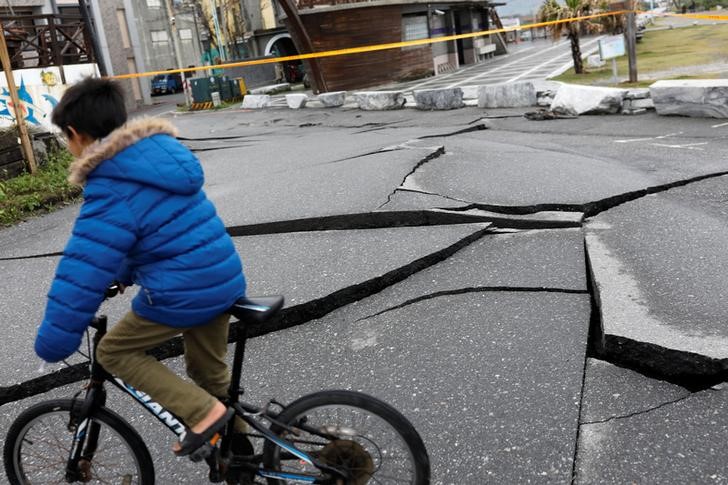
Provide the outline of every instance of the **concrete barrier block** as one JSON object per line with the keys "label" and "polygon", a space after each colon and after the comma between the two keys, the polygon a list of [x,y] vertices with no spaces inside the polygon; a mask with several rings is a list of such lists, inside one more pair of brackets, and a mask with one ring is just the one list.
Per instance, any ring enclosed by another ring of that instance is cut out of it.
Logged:
{"label": "concrete barrier block", "polygon": [[465,100],[478,99],[478,95],[479,87],[481,86],[475,85],[473,86],[463,86],[459,89],[462,89],[463,95],[463,99]]}
{"label": "concrete barrier block", "polygon": [[463,105],[463,91],[459,88],[445,88],[441,89],[414,90],[414,99],[416,108],[422,110],[447,110],[461,108]]}
{"label": "concrete barrier block", "polygon": [[704,80],[681,80],[659,81],[650,86],[650,92],[658,114],[663,115],[674,115],[695,117],[728,118],[728,79],[706,79]]}
{"label": "concrete barrier block", "polygon": [[268,107],[270,105],[271,99],[270,95],[253,94],[249,94],[244,97],[241,109],[259,109]]}
{"label": "concrete barrier block", "polygon": [[318,101],[325,107],[339,107],[344,105],[346,98],[346,91],[339,91],[335,92],[331,92],[323,93],[318,95]]}
{"label": "concrete barrier block", "polygon": [[638,88],[634,89],[629,89],[625,95],[625,99],[633,100],[650,98],[650,92],[649,88]]}
{"label": "concrete barrier block", "polygon": [[536,88],[532,82],[519,82],[513,83],[479,86],[478,106],[482,108],[508,108],[537,106]]}
{"label": "concrete barrier block", "polygon": [[402,92],[398,91],[370,91],[366,92],[358,92],[354,94],[360,109],[369,111],[401,109],[405,106],[406,101]]}
{"label": "concrete barrier block", "polygon": [[569,84],[564,84],[558,91],[550,107],[551,111],[561,114],[571,115],[594,114],[615,114],[621,112],[625,95],[627,91],[625,89],[585,86]]}
{"label": "concrete barrier block", "polygon": [[309,97],[305,94],[289,94],[285,96],[288,107],[292,109],[300,109],[305,107]]}

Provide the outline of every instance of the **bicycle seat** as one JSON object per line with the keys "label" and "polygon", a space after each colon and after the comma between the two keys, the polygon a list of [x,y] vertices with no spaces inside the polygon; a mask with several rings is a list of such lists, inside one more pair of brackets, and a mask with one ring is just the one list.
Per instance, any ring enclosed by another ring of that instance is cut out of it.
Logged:
{"label": "bicycle seat", "polygon": [[244,297],[240,299],[226,312],[235,317],[244,323],[262,323],[268,320],[280,310],[284,303],[284,296],[276,296],[254,297],[252,298]]}

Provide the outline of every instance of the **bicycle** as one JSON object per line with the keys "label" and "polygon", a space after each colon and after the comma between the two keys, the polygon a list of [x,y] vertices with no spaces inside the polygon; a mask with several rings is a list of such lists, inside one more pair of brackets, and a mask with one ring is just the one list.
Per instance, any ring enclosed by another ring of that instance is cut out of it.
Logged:
{"label": "bicycle", "polygon": [[[214,483],[245,484],[262,477],[270,485],[280,485],[287,482],[350,485],[393,483],[430,484],[430,467],[428,454],[420,436],[410,422],[392,406],[366,394],[343,390],[323,391],[303,396],[286,406],[272,399],[262,408],[240,401],[244,391],[240,386],[247,325],[265,323],[283,307],[283,296],[239,300],[228,312],[242,323],[242,336],[235,344],[231,381],[227,403],[251,428],[244,436],[264,445],[251,455],[239,456],[232,453],[233,419],[230,420],[216,444],[207,444],[189,457],[194,461],[206,461],[209,467],[209,480]],[[105,371],[94,358],[96,347],[107,331],[107,316],[100,315],[94,318],[90,327],[96,330],[92,340],[89,335],[89,363],[91,376],[82,398],[62,399],[41,402],[23,411],[10,427],[4,445],[3,456],[6,473],[11,485],[62,483],[102,483],[152,485],[155,481],[154,463],[143,440],[134,428],[119,415],[106,407],[105,382],[109,382],[133,398],[166,427],[180,437],[187,429],[182,420],[141,392]],[[371,430],[378,424],[386,433],[375,436]],[[119,290],[112,286],[106,296],[113,297]],[[340,422],[344,417],[353,421]]]}

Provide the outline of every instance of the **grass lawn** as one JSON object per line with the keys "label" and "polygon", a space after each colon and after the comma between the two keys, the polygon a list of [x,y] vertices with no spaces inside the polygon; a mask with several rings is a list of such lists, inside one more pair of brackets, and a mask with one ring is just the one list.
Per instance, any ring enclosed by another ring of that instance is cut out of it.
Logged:
{"label": "grass lawn", "polygon": [[0,181],[0,226],[9,226],[36,214],[47,212],[56,207],[77,199],[81,193],[81,189],[67,184],[68,168],[73,158],[66,150],[49,155],[47,163],[40,168],[35,175],[25,174],[8,180]]}
{"label": "grass lawn", "polygon": [[[728,23],[715,25],[707,25],[648,32],[644,34],[642,41],[637,44],[637,66],[639,75],[664,71],[674,68],[725,63],[728,71]],[[611,61],[607,61],[607,65],[580,75],[574,73],[573,68],[553,80],[565,82],[584,84],[603,84],[612,78]],[[628,57],[624,56],[617,60],[619,76],[625,76],[628,72]],[[708,78],[717,77],[717,74],[679,75],[675,74],[671,79]],[[652,82],[645,82],[648,86]]]}

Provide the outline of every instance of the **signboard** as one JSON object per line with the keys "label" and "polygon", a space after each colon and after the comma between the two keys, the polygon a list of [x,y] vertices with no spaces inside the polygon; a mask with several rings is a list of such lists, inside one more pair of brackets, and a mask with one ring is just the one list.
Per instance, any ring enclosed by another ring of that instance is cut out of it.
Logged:
{"label": "signboard", "polygon": [[599,40],[599,52],[601,60],[608,60],[623,56],[626,54],[624,37],[623,35],[617,35],[613,36],[609,36]]}

